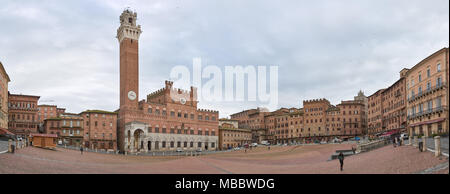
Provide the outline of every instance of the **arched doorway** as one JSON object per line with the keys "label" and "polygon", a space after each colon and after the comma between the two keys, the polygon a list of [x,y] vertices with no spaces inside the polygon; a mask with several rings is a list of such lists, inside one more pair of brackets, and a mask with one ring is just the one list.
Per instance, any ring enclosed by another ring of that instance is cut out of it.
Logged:
{"label": "arched doorway", "polygon": [[134,147],[137,151],[141,151],[140,150],[145,148],[143,146],[144,131],[140,129],[136,129],[138,130],[135,130],[134,135]]}
{"label": "arched doorway", "polygon": [[148,141],[148,145],[147,143],[148,148],[147,148],[150,152],[151,148],[151,141]]}

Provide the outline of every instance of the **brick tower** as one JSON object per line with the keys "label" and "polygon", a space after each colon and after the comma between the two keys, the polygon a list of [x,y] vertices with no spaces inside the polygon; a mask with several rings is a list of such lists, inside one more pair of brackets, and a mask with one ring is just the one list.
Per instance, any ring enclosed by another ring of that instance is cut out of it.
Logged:
{"label": "brick tower", "polygon": [[121,24],[117,31],[117,38],[119,42],[120,46],[120,110],[135,110],[138,108],[139,92],[139,80],[138,43],[139,37],[141,33],[141,26],[136,24],[137,17],[137,13],[133,12],[129,10],[124,10],[120,17],[120,22]]}

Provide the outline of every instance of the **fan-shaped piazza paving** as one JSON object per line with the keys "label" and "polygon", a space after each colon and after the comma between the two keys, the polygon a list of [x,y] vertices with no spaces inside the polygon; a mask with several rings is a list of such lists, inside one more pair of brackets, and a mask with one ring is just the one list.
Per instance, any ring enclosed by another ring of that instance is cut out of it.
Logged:
{"label": "fan-shaped piazza paving", "polygon": [[[436,158],[432,152],[419,152],[417,148],[409,146],[394,147],[388,146],[369,152],[346,157],[344,164],[344,171],[339,171],[337,160],[329,161],[330,155],[339,149],[351,149],[351,144],[333,145],[279,146],[272,146],[270,150],[266,147],[259,147],[245,152],[244,150],[190,157],[170,156],[150,156],[116,155],[85,152],[82,156],[79,151],[58,148],[55,151],[31,147],[19,150],[14,154],[0,154],[0,173],[108,173],[183,174],[257,174],[261,173],[276,174],[320,174],[349,173],[353,174],[362,173],[374,174],[379,173],[418,173],[422,172],[437,173],[449,173],[448,166],[448,158],[444,157]],[[437,166],[444,166],[444,168],[433,168]]]}

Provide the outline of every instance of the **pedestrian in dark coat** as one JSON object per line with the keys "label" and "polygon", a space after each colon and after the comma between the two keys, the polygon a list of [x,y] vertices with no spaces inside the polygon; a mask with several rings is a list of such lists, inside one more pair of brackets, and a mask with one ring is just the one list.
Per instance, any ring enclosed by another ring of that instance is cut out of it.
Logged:
{"label": "pedestrian in dark coat", "polygon": [[393,141],[393,146],[396,147],[396,138],[394,137],[392,141]]}
{"label": "pedestrian in dark coat", "polygon": [[342,152],[340,152],[340,155],[339,153],[338,157],[340,164],[340,170],[343,171],[344,160],[344,156]]}
{"label": "pedestrian in dark coat", "polygon": [[83,153],[83,146],[81,144],[80,148],[81,156]]}

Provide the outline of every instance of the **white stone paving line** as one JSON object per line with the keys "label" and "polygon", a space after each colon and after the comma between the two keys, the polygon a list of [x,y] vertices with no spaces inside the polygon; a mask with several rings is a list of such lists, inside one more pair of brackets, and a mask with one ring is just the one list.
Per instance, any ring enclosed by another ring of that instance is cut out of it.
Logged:
{"label": "white stone paving line", "polygon": [[0,151],[0,154],[3,154],[9,152],[7,150],[5,151]]}
{"label": "white stone paving line", "polygon": [[[442,155],[447,157],[448,159],[449,155],[448,153],[445,153],[441,151],[441,153]],[[428,151],[435,153],[437,151],[432,149],[430,149],[432,148],[427,148]]]}
{"label": "white stone paving line", "polygon": [[426,169],[422,171],[417,172],[414,174],[433,174],[431,173],[446,169],[449,167],[449,163],[447,162],[443,163],[442,163],[430,168]]}

